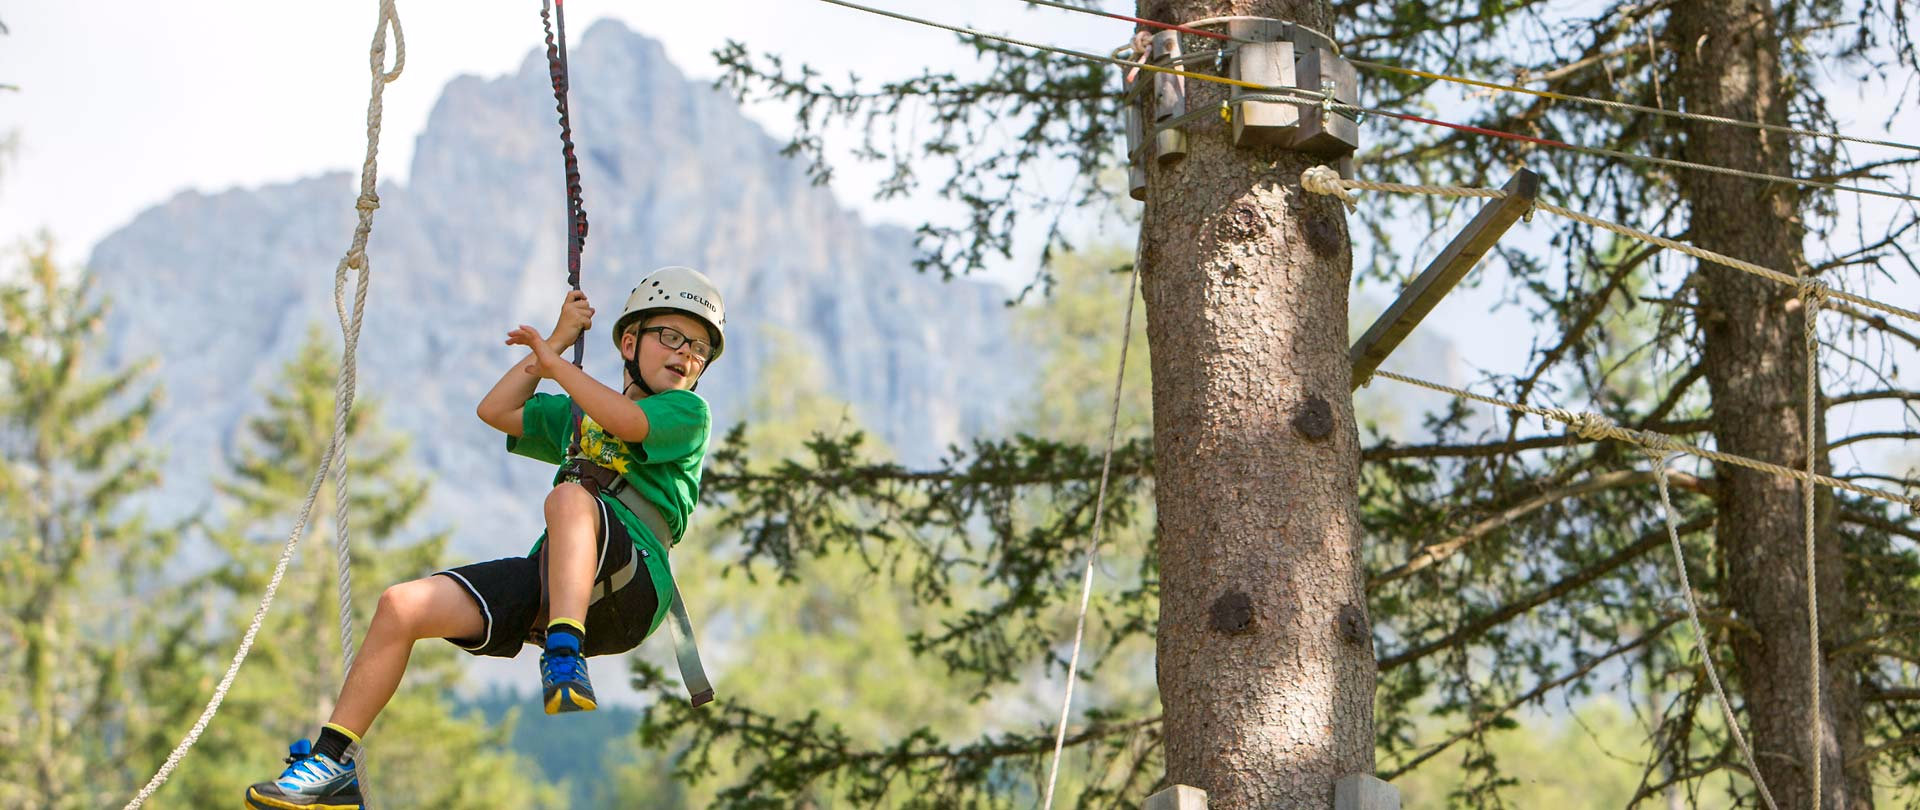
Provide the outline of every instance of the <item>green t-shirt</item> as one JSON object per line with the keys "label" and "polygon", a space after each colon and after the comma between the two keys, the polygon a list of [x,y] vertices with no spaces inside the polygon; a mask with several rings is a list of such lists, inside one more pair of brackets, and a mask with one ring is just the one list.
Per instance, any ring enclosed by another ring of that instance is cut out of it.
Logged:
{"label": "green t-shirt", "polygon": [[[711,416],[705,399],[690,391],[672,390],[635,401],[649,418],[648,438],[634,445],[609,434],[591,418],[582,413],[580,458],[619,473],[636,492],[656,506],[674,534],[683,534],[698,497],[700,477],[710,431]],[[506,437],[508,452],[560,465],[572,440],[572,401],[567,395],[537,393],[524,403],[521,437]],[[618,500],[604,493],[599,496],[624,527],[638,549],[642,550],[660,601],[652,626],[656,629],[674,593],[667,563],[667,549],[673,538],[658,538]],[[544,536],[533,545],[536,552]]]}

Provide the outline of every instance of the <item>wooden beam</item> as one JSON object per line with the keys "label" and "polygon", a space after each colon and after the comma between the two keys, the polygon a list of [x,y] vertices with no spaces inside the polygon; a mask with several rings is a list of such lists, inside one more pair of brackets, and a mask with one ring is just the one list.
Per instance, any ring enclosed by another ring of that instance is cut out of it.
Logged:
{"label": "wooden beam", "polygon": [[1184,785],[1174,785],[1152,795],[1145,801],[1144,810],[1207,810],[1208,804],[1206,792],[1198,788]]}
{"label": "wooden beam", "polygon": [[1334,810],[1400,810],[1401,798],[1398,789],[1391,784],[1367,774],[1354,774],[1339,780],[1336,785]]}
{"label": "wooden beam", "polygon": [[1350,349],[1350,358],[1353,365],[1352,387],[1357,389],[1436,305],[1491,249],[1515,221],[1532,209],[1539,185],[1538,175],[1521,168],[1504,187],[1506,197],[1489,201],[1465,229],[1452,240]]}

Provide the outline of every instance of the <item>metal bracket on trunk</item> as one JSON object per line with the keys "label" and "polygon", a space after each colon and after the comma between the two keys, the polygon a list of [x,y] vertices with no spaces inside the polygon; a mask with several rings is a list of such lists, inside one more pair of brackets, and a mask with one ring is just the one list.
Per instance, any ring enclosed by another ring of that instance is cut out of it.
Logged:
{"label": "metal bracket on trunk", "polygon": [[[1154,155],[1162,165],[1184,158],[1187,152],[1187,138],[1185,133],[1177,127],[1167,127],[1168,123],[1187,113],[1186,77],[1156,72],[1153,78],[1155,112]],[[1163,31],[1153,36],[1151,59],[1154,64],[1173,65],[1182,54],[1178,31]]]}
{"label": "metal bracket on trunk", "polygon": [[1229,22],[1229,34],[1240,42],[1229,59],[1228,74],[1234,79],[1275,88],[1296,88],[1319,94],[1322,100],[1281,101],[1273,93],[1237,86],[1228,98],[1234,143],[1240,146],[1277,146],[1338,159],[1343,176],[1352,177],[1352,162],[1346,158],[1358,147],[1358,117],[1350,112],[1333,108],[1333,103],[1352,104],[1358,99],[1358,73],[1350,62],[1340,56],[1338,47],[1326,34],[1286,21],[1262,18],[1235,18]]}

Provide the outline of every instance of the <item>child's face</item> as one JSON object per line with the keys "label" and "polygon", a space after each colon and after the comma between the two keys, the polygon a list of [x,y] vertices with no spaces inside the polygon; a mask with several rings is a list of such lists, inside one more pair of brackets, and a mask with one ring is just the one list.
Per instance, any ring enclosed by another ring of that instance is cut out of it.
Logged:
{"label": "child's face", "polygon": [[[649,387],[656,391],[692,389],[707,364],[696,350],[710,351],[712,337],[702,322],[688,315],[673,313],[649,317],[622,338],[623,357],[635,357],[636,350],[639,370]],[[668,342],[680,342],[678,349],[667,349],[663,337]],[[705,345],[696,347],[696,341]],[[686,339],[678,340],[676,334]]]}

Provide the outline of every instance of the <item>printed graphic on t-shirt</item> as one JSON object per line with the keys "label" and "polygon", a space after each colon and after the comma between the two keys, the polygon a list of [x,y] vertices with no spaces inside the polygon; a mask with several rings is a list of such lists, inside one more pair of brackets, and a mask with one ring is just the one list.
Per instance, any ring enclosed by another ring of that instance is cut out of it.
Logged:
{"label": "printed graphic on t-shirt", "polygon": [[599,425],[590,418],[583,415],[581,421],[580,450],[578,457],[623,475],[629,471],[630,457],[625,450],[625,443],[609,434]]}

